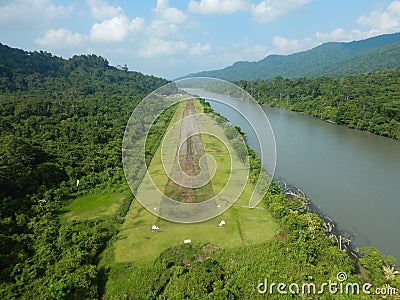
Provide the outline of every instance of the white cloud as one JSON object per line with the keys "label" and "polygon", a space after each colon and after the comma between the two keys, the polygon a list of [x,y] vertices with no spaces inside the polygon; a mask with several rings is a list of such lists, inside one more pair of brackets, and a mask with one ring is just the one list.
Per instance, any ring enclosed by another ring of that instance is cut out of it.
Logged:
{"label": "white cloud", "polygon": [[241,11],[245,11],[250,9],[250,5],[249,1],[245,0],[199,0],[201,1],[190,0],[188,6],[189,12],[203,14],[230,14],[235,13]]}
{"label": "white cloud", "polygon": [[[174,7],[170,7],[168,0],[157,0],[156,6],[153,10],[154,14],[154,18],[151,22],[150,25],[145,28],[145,34],[146,38],[143,42],[141,47],[138,52],[138,55],[142,57],[149,58],[169,56],[186,53],[191,49],[186,41],[183,40],[180,33],[180,27],[188,18],[186,14],[180,10]],[[196,51],[195,48],[191,51]]]}
{"label": "white cloud", "polygon": [[138,55],[145,58],[165,57],[169,57],[169,59],[172,59],[172,56],[178,54],[183,55],[200,56],[210,52],[211,46],[207,43],[203,44],[199,43],[195,43],[189,46],[187,42],[183,40],[171,40],[160,38],[154,37],[156,38],[150,38],[144,42],[143,47],[138,51]]}
{"label": "white cloud", "polygon": [[159,38],[149,38],[145,43],[144,47],[139,50],[138,54],[142,57],[150,58],[162,56],[168,56],[173,55],[187,51],[188,47],[187,43],[184,41],[175,40],[175,41],[161,39]]}
{"label": "white cloud", "polygon": [[199,43],[197,43],[193,45],[188,49],[190,55],[202,55],[210,51],[211,48],[209,44],[207,43],[203,44]]}
{"label": "white cloud", "polygon": [[130,34],[140,31],[144,28],[144,19],[136,17],[135,19],[131,20],[125,15],[120,15],[113,18],[104,21],[100,23],[94,23],[91,29],[90,36],[91,40],[98,42],[121,42],[125,40]]}
{"label": "white cloud", "polygon": [[387,32],[394,32],[400,30],[400,1],[394,1],[383,10],[374,10],[370,12],[367,16],[361,16],[357,21],[359,25],[365,26],[375,31],[380,33]]}
{"label": "white cloud", "polygon": [[264,0],[257,3],[253,3],[249,0],[190,0],[188,6],[189,12],[203,14],[233,14],[242,11],[246,11],[252,14],[256,21],[263,23],[272,21],[294,10],[299,7],[311,2],[313,0]]}
{"label": "white cloud", "polygon": [[270,53],[267,47],[263,45],[250,45],[247,39],[244,39],[243,41],[228,48],[222,49],[221,51],[223,54],[224,61],[228,64],[231,64],[237,61],[256,61],[261,59],[265,57]]}
{"label": "white cloud", "polygon": [[90,11],[93,17],[100,20],[109,19],[123,14],[123,11],[121,7],[114,7],[108,4],[106,1],[102,0],[87,0],[86,2],[90,9]]}
{"label": "white cloud", "polygon": [[97,19],[102,21],[92,25],[90,32],[90,40],[95,42],[114,43],[120,43],[130,36],[144,29],[145,25],[144,19],[137,17],[131,20],[128,16],[125,15],[121,7],[115,7],[110,5],[104,0],[87,0],[87,3],[90,8],[91,14]]}
{"label": "white cloud", "polygon": [[377,34],[376,32],[372,31],[370,31],[364,32],[357,29],[352,29],[354,30],[347,31],[342,28],[338,28],[328,33],[324,33],[318,32],[315,34],[315,38],[318,42],[322,43],[323,42],[349,42],[351,41],[364,39],[373,36]]}
{"label": "white cloud", "polygon": [[43,37],[35,40],[36,43],[48,49],[61,49],[71,48],[80,49],[82,46],[89,47],[93,46],[93,42],[112,43],[117,43],[124,42],[129,37],[143,30],[145,26],[144,19],[137,17],[133,19],[129,19],[127,16],[123,14],[121,9],[112,9],[107,11],[108,6],[104,1],[90,0],[87,2],[94,6],[98,2],[100,5],[94,12],[97,18],[101,18],[115,14],[118,15],[111,18],[106,19],[98,23],[94,23],[91,28],[89,36],[82,34],[73,32],[64,28],[48,30]]}
{"label": "white cloud", "polygon": [[272,21],[298,8],[299,7],[305,5],[313,0],[284,0],[286,1],[278,0],[264,0],[259,3],[251,5],[251,10],[254,17],[258,22],[264,23]]}
{"label": "white cloud", "polygon": [[137,17],[131,20],[130,18],[125,15],[121,7],[115,7],[110,5],[104,0],[87,0],[86,2],[90,8],[91,14],[97,19],[102,21],[92,25],[90,32],[90,40],[95,42],[114,43],[120,43],[133,34],[138,32],[144,29],[145,25],[144,19]]}
{"label": "white cloud", "polygon": [[146,58],[165,57],[169,59],[174,55],[202,55],[210,50],[210,46],[207,42],[206,44],[196,43],[190,46],[186,41],[182,39],[180,32],[180,26],[188,20],[187,15],[180,10],[174,7],[170,7],[168,0],[157,0],[157,5],[153,10],[154,14],[154,18],[150,24],[145,30],[146,38],[138,52],[138,56]]}
{"label": "white cloud", "polygon": [[327,33],[322,32],[318,32],[313,35],[306,37],[302,39],[290,39],[285,37],[279,36],[275,36],[272,41],[275,48],[274,53],[279,54],[289,54],[297,52],[306,50],[317,46],[323,43],[330,42],[347,42],[364,39],[373,36],[373,32],[363,32],[357,29],[347,31],[342,28],[337,28]]}
{"label": "white cloud", "polygon": [[391,33],[400,31],[400,1],[392,1],[388,6],[380,10],[373,10],[367,15],[360,16],[357,20],[357,24],[367,27],[367,30],[354,29],[350,30],[346,30],[342,28],[337,28],[327,33],[317,32],[314,37],[310,37],[306,39],[308,42],[313,41],[314,45],[330,41],[347,42],[364,39],[381,34]]}
{"label": "white cloud", "polygon": [[187,20],[187,15],[185,14],[180,10],[174,7],[170,7],[169,5],[169,1],[167,0],[157,0],[157,4],[155,9],[154,10],[154,11],[159,19],[166,21],[167,23],[174,24],[180,24]]}
{"label": "white cloud", "polygon": [[179,35],[179,27],[175,24],[170,24],[163,20],[159,20],[157,19],[152,21],[150,25],[146,28],[146,32],[148,37],[152,37],[165,38],[172,36],[176,36]]}
{"label": "white cloud", "polygon": [[169,6],[169,0],[157,0],[157,5],[153,10],[154,14],[154,18],[150,24],[146,29],[146,35],[150,38],[170,39],[171,36],[176,37],[179,35],[179,27],[187,20],[187,16],[180,10],[176,8]]}
{"label": "white cloud", "polygon": [[362,16],[357,19],[357,24],[367,27],[367,30],[354,29],[350,30],[346,30],[343,28],[337,28],[329,32],[318,32],[313,35],[300,40],[287,38],[278,36],[273,38],[273,43],[278,54],[282,54],[293,53],[301,50],[305,50],[316,46],[326,42],[347,42],[364,39],[381,34],[391,33],[400,31],[400,1],[393,1],[386,7],[380,10],[374,10],[367,14]]}
{"label": "white cloud", "polygon": [[50,0],[28,0],[10,1],[6,0],[1,2],[0,11],[0,31],[4,30],[9,32],[13,30],[40,28],[46,27],[49,23],[57,17],[69,14],[74,9],[71,7],[65,7],[61,5],[56,5]]}
{"label": "white cloud", "polygon": [[393,1],[388,7],[388,12],[391,14],[399,16],[400,14],[400,1]]}
{"label": "white cloud", "polygon": [[282,54],[285,53],[292,53],[301,49],[303,47],[302,46],[299,40],[295,39],[289,39],[284,37],[278,36],[277,36],[273,38],[273,44],[278,51],[278,52]]}
{"label": "white cloud", "polygon": [[86,36],[82,35],[78,33],[74,33],[64,28],[58,29],[52,29],[47,31],[44,37],[36,40],[35,42],[45,48],[58,49],[64,49],[69,48],[67,49],[73,48],[80,47],[85,40],[86,40]]}

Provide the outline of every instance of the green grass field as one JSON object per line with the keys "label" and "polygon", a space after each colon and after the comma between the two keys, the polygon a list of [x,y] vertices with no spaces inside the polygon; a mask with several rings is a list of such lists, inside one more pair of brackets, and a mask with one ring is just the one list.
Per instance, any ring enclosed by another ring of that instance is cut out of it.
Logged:
{"label": "green grass field", "polygon": [[[170,222],[160,218],[147,211],[138,201],[134,199],[117,236],[114,243],[106,250],[109,263],[114,264],[130,262],[145,263],[153,261],[165,250],[170,247],[182,244],[185,239],[191,239],[193,243],[203,244],[211,243],[227,249],[254,244],[259,244],[272,239],[279,228],[268,211],[260,206],[253,209],[246,207],[254,187],[248,182],[236,203],[221,215],[205,222],[190,224],[182,224]],[[79,221],[109,216],[115,216],[124,201],[131,193],[128,187],[121,187],[118,192],[107,192],[79,197],[66,207],[61,218],[65,221],[75,220]],[[217,163],[217,171],[212,181],[214,192],[218,193],[223,187],[228,177],[227,173],[230,167],[230,160],[226,159],[226,148],[215,138],[209,135],[202,135],[203,143],[207,153],[213,155]],[[155,183],[162,189],[167,184],[168,180],[161,163],[160,146],[148,168]],[[184,104],[178,106],[175,114],[171,121],[172,125],[182,116]],[[151,227],[154,223],[160,228],[160,232],[152,232]],[[220,228],[218,225],[221,220],[225,220],[226,226]],[[201,109],[201,105],[196,102],[196,109]],[[110,262],[110,251],[114,253]]]}
{"label": "green grass field", "polygon": [[[138,201],[134,200],[117,237],[114,247],[115,262],[119,263],[128,262],[148,262],[154,260],[161,252],[170,247],[181,244],[187,239],[191,239],[193,243],[212,243],[224,248],[233,248],[246,245],[262,243],[273,238],[278,227],[268,211],[260,207],[252,209],[246,207],[254,187],[248,183],[235,205],[216,218],[204,222],[192,224],[182,224],[170,222],[160,218],[147,211]],[[213,136],[201,134],[206,153],[213,155],[217,163],[217,171],[211,182],[216,193],[222,189],[229,177],[231,162],[228,151],[224,145]],[[161,163],[161,147],[158,148],[149,167],[149,173],[160,190],[164,189],[168,179]],[[172,125],[181,118],[184,106],[182,102],[178,107],[171,123]],[[152,232],[151,227],[154,223],[161,229],[157,232]],[[196,111],[202,112],[202,106],[196,101]],[[225,220],[226,226],[220,228],[218,225],[221,220]]]}
{"label": "green grass field", "polygon": [[[183,244],[185,239],[191,239],[192,243],[199,244],[214,244],[223,249],[233,249],[239,247],[264,243],[274,238],[279,226],[273,219],[268,210],[262,207],[257,207],[250,210],[247,206],[254,187],[248,183],[245,187],[241,195],[234,205],[217,217],[204,222],[192,224],[182,224],[170,222],[160,218],[147,211],[138,201],[134,199],[121,225],[117,217],[120,209],[131,195],[131,191],[125,185],[109,191],[79,197],[66,207],[61,217],[62,222],[81,221],[99,218],[107,218],[118,232],[110,241],[99,257],[99,270],[110,270],[102,288],[106,296],[105,299],[119,299],[123,296],[123,292],[138,289],[144,284],[150,283],[150,279],[159,275],[153,265],[154,260],[158,258],[161,253],[171,247]],[[229,177],[229,172],[232,162],[227,157],[227,148],[213,136],[201,134],[205,151],[213,156],[217,164],[216,175],[211,179],[214,193],[221,191]],[[169,182],[161,163],[161,150],[159,146],[150,164],[149,170],[155,183],[161,189]],[[184,104],[180,104],[177,108],[174,116],[171,120],[170,124],[177,122],[182,115]],[[157,232],[152,232],[151,227],[154,223],[161,229]],[[202,107],[200,103],[196,102],[196,110],[201,112]],[[224,227],[217,226],[222,219],[227,223]]]}
{"label": "green grass field", "polygon": [[82,196],[71,202],[68,206],[63,209],[62,219],[68,221],[74,221],[72,220],[80,221],[93,219],[105,216],[111,216],[116,215],[124,200],[124,199],[130,195],[130,191],[127,186],[126,188],[116,192],[105,191],[104,193],[91,194]]}
{"label": "green grass field", "polygon": [[[268,212],[263,209],[250,209],[246,207],[234,206],[221,215],[215,218],[204,222],[192,224],[182,224],[166,221],[157,217],[149,212],[136,201],[134,201],[122,227],[118,235],[118,239],[115,243],[115,261],[118,263],[135,261],[136,262],[151,261],[158,257],[160,253],[168,248],[176,245],[183,244],[185,239],[191,239],[193,243],[205,244],[206,243],[212,243],[224,248],[233,248],[246,245],[262,243],[268,240],[272,239],[277,229],[277,225]],[[151,227],[154,223],[160,228],[160,232],[152,232]],[[218,225],[221,220],[226,220],[226,226],[221,228]]]}

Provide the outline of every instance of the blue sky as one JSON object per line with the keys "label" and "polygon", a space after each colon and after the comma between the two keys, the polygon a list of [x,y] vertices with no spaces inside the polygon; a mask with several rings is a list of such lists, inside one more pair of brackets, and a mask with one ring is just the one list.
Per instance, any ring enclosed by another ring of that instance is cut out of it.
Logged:
{"label": "blue sky", "polygon": [[366,0],[188,0],[127,1],[105,0],[67,1],[45,0],[0,0],[0,43],[28,50],[44,50],[66,58],[76,54],[96,54],[106,57],[112,65],[127,65],[129,69],[170,79],[198,71],[223,68],[239,60],[255,61],[263,58],[270,54],[288,54],[309,49],[325,42],[358,40],[385,33],[400,32],[400,1]]}

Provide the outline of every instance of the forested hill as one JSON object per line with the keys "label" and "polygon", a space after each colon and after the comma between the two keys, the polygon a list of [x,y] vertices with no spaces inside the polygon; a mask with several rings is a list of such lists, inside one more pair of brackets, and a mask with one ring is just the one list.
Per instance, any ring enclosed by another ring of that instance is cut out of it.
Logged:
{"label": "forested hill", "polygon": [[[67,60],[44,52],[29,52],[0,45],[0,138],[7,140],[7,144],[14,147],[17,155],[19,144],[23,148],[32,144],[40,144],[39,150],[48,153],[54,162],[72,178],[90,173],[92,182],[97,171],[110,170],[110,166],[120,169],[119,158],[107,155],[108,159],[116,160],[111,164],[103,159],[100,166],[99,157],[105,156],[96,151],[103,151],[112,144],[115,151],[119,152],[125,124],[136,104],[151,91],[167,83],[165,79],[158,78],[128,71],[126,67],[118,68],[109,65],[106,59],[93,55],[75,56]],[[12,168],[2,168],[0,172],[0,197],[8,190],[15,191],[17,184],[12,183],[3,172],[11,172]],[[20,186],[33,193],[35,188],[25,184]],[[13,149],[3,148],[12,157]],[[36,179],[29,180],[32,184],[36,184]],[[27,169],[33,168],[28,162]],[[32,158],[30,163],[39,160]],[[56,175],[51,181],[56,180]],[[2,147],[8,146],[2,143]]]}
{"label": "forested hill", "polygon": [[35,85],[46,84],[46,79],[56,79],[64,84],[70,84],[78,94],[91,94],[104,91],[116,88],[112,85],[118,82],[118,86],[122,83],[129,89],[131,93],[147,93],[166,83],[166,80],[152,76],[147,76],[137,72],[128,71],[127,66],[119,67],[110,66],[108,61],[105,58],[94,55],[76,55],[67,60],[42,51],[29,52],[19,49],[9,47],[0,43],[0,90],[3,91],[29,90],[33,91]]}
{"label": "forested hill", "polygon": [[368,39],[346,43],[338,42],[332,42],[323,44],[310,50],[289,55],[270,55],[260,61],[254,62],[241,61],[220,70],[206,71],[190,74],[184,77],[213,77],[231,81],[242,80],[271,79],[280,76],[287,78],[312,77],[323,76],[338,76],[360,74],[378,70],[394,69],[400,67],[400,33],[395,33],[373,37]]}
{"label": "forested hill", "polygon": [[[0,299],[96,299],[98,272],[96,266],[96,258],[115,229],[111,217],[100,221],[88,221],[71,224],[63,224],[58,217],[61,209],[79,194],[95,190],[112,190],[121,186],[124,177],[121,164],[121,145],[125,127],[130,115],[137,103],[151,91],[165,84],[166,80],[110,66],[106,59],[93,55],[75,56],[68,60],[53,56],[45,52],[29,52],[0,45],[0,286]],[[122,209],[130,206],[128,202]],[[77,179],[81,180],[78,188]]]}
{"label": "forested hill", "polygon": [[[7,143],[1,143],[0,148],[3,158],[0,162],[0,196],[12,196],[33,193],[42,185],[59,183],[66,178],[70,180],[89,175],[90,181],[83,181],[82,188],[94,186],[105,176],[102,172],[113,173],[108,175],[108,180],[121,176],[119,156],[121,142],[126,123],[136,104],[151,91],[167,83],[167,80],[128,71],[126,67],[118,68],[109,65],[107,59],[94,55],[75,56],[67,60],[44,52],[29,52],[0,45],[0,138]],[[47,172],[42,177],[34,176],[36,167],[44,168],[41,163],[46,163]],[[26,156],[26,161],[19,160],[19,155]],[[10,157],[10,161],[5,161],[3,157]],[[31,154],[26,152],[32,146]],[[16,174],[16,169],[22,173]]]}

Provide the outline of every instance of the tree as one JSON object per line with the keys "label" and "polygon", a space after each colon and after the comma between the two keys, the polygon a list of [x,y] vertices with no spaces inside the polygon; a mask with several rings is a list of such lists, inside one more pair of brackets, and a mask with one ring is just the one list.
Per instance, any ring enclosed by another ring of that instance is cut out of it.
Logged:
{"label": "tree", "polygon": [[382,267],[386,280],[389,281],[394,281],[397,274],[399,274],[399,271],[395,270],[394,266],[389,266],[385,265]]}

